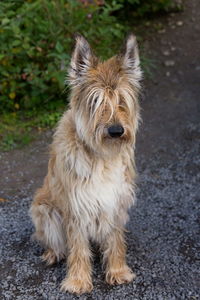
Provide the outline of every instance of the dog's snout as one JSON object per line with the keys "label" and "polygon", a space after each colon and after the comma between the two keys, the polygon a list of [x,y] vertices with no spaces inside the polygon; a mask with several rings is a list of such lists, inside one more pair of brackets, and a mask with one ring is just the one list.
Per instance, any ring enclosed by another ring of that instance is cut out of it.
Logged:
{"label": "dog's snout", "polygon": [[114,126],[110,126],[108,129],[108,131],[109,135],[113,138],[116,138],[122,136],[124,132],[124,128],[120,125],[112,125]]}

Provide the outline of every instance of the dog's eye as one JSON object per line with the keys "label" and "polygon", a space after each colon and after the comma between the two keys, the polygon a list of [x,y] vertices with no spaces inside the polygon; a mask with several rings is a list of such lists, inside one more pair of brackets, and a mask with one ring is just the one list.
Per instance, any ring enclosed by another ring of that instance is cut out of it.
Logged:
{"label": "dog's eye", "polygon": [[91,100],[89,107],[91,111],[95,111],[94,110],[98,100],[98,97],[97,97],[93,100]]}
{"label": "dog's eye", "polygon": [[96,97],[92,102],[92,109],[94,110],[98,100],[98,97]]}
{"label": "dog's eye", "polygon": [[94,106],[95,106],[98,100],[98,97],[96,97],[93,102]]}

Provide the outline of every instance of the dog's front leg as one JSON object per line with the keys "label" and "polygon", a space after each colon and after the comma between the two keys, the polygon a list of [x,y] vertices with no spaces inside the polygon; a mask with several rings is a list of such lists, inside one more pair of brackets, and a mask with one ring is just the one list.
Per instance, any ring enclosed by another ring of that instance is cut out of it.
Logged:
{"label": "dog's front leg", "polygon": [[68,273],[66,278],[62,281],[61,286],[61,290],[67,292],[67,291],[73,293],[80,294],[89,292],[93,289],[91,274],[92,272],[90,259],[91,253],[88,239],[77,229],[70,229],[67,235],[68,255],[67,263],[68,269]]}
{"label": "dog's front leg", "polygon": [[110,284],[121,284],[131,282],[135,277],[135,275],[127,265],[126,262],[126,247],[123,234],[123,230],[113,230],[106,239],[106,240],[103,247],[104,254],[104,261],[106,265],[106,281]]}

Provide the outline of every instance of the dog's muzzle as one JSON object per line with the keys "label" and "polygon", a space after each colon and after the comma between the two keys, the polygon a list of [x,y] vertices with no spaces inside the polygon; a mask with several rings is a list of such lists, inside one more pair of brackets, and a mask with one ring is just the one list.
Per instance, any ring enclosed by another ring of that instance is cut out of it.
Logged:
{"label": "dog's muzzle", "polygon": [[111,136],[109,137],[116,138],[117,138],[123,135],[124,131],[124,128],[120,125],[114,125],[108,128],[108,134]]}

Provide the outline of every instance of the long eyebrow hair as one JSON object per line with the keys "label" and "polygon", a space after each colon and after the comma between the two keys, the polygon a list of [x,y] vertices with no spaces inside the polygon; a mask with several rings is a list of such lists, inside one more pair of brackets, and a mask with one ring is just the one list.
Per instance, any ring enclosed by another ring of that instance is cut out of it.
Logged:
{"label": "long eyebrow hair", "polygon": [[94,117],[97,111],[99,114],[103,114],[104,110],[105,112],[106,107],[109,107],[111,112],[108,122],[111,120],[114,114],[115,107],[118,105],[119,105],[120,99],[119,93],[114,90],[112,90],[112,96],[109,96],[107,92],[106,91],[107,88],[97,88],[95,87],[91,89],[87,96],[87,106],[89,107],[90,113],[90,120],[94,119]]}

